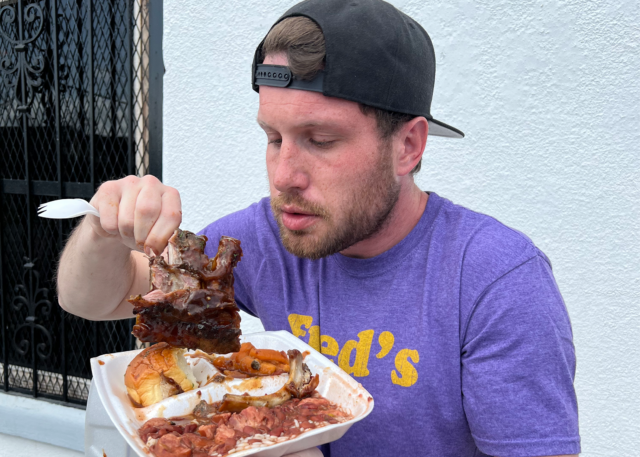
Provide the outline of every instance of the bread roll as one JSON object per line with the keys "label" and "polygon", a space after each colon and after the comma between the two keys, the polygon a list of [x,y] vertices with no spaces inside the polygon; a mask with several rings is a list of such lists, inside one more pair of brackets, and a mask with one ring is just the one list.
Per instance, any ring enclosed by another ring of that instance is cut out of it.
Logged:
{"label": "bread roll", "polygon": [[196,387],[197,383],[190,366],[186,362],[184,355],[185,349],[173,347],[163,342],[145,349],[136,356],[127,368],[125,375],[125,385],[130,399],[135,407],[145,407],[156,403],[170,396],[191,390]]}

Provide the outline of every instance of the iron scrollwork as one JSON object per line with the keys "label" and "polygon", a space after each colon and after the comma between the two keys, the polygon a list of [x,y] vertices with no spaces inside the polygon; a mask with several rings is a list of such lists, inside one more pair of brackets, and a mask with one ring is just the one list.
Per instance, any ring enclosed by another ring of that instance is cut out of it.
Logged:
{"label": "iron scrollwork", "polygon": [[[45,68],[44,52],[35,45],[28,59],[27,55],[28,45],[36,41],[41,34],[45,23],[45,17],[41,6],[37,3],[30,3],[23,9],[23,0],[18,0],[17,4],[0,7],[0,36],[12,44],[17,57],[12,65],[11,55],[5,56],[0,62],[0,71],[3,80],[6,85],[13,88],[15,97],[19,104],[17,108],[19,113],[27,114],[33,101],[34,92],[41,89],[43,82],[41,76]],[[13,38],[6,31],[12,29],[11,24],[15,24],[15,31]],[[28,34],[27,29],[35,28],[32,32]]]}
{"label": "iron scrollwork", "polygon": [[42,360],[46,360],[51,354],[52,350],[52,338],[50,333],[47,328],[38,323],[37,312],[40,307],[40,315],[45,318],[49,318],[51,312],[52,306],[51,302],[47,299],[49,291],[46,287],[39,287],[40,274],[35,268],[36,258],[33,262],[25,256],[23,268],[23,283],[15,286],[15,295],[11,306],[15,312],[20,312],[24,306],[28,312],[24,323],[18,327],[15,331],[13,342],[14,349],[22,356],[26,355],[30,345],[29,340],[25,338],[21,339],[19,335],[23,329],[29,328],[31,337],[34,338],[36,329],[43,335],[45,341],[36,345],[36,353]]}

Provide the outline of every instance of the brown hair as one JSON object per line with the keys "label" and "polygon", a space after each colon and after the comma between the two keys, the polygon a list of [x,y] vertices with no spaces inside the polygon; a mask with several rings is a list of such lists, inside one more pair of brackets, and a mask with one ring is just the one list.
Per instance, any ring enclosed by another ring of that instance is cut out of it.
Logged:
{"label": "brown hair", "polygon": [[[264,60],[265,56],[284,53],[287,57],[288,65],[292,73],[298,78],[311,81],[319,71],[324,68],[325,54],[325,42],[323,33],[319,26],[309,18],[298,16],[286,18],[274,26],[268,34],[263,44],[261,60]],[[359,103],[361,111],[364,115],[375,117],[380,138],[384,141],[388,141],[409,121],[417,116],[385,110]],[[414,168],[411,173],[416,174],[421,169],[421,160]]]}

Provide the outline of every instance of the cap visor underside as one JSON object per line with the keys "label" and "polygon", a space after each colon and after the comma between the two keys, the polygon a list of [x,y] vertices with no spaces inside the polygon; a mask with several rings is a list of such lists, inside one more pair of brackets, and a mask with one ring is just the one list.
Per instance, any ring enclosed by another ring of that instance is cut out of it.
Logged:
{"label": "cap visor underside", "polygon": [[452,138],[464,138],[464,134],[463,132],[440,121],[432,119],[427,122],[429,122],[429,130],[428,135],[432,136],[436,136]]}

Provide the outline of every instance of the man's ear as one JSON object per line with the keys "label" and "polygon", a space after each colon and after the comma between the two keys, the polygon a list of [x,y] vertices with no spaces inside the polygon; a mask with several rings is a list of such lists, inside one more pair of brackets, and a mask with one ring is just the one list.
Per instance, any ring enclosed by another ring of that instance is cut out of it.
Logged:
{"label": "man's ear", "polygon": [[426,145],[429,127],[428,122],[425,117],[416,117],[404,125],[396,135],[396,140],[399,144],[399,150],[396,159],[396,172],[398,176],[404,176],[410,173],[420,161]]}

